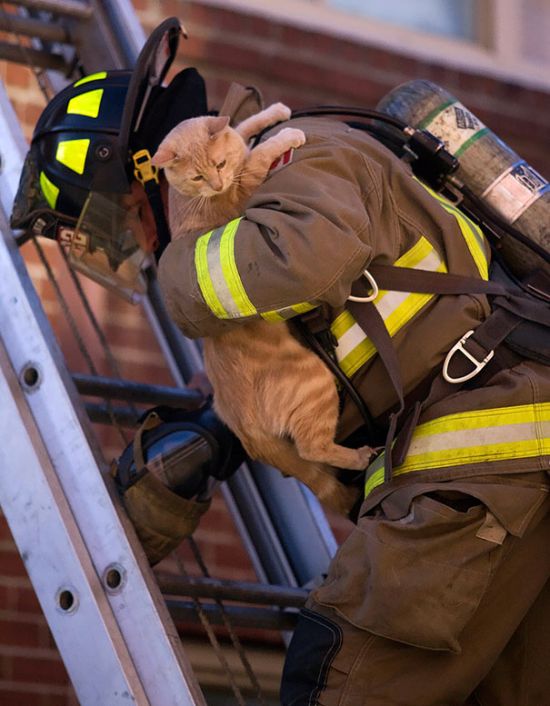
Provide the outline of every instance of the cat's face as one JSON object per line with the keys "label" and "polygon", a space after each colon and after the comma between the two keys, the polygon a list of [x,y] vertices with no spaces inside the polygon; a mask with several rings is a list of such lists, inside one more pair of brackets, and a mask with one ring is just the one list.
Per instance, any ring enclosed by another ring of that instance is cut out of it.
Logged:
{"label": "cat's face", "polygon": [[248,150],[241,137],[228,125],[229,119],[225,117],[204,116],[187,120],[175,127],[164,139],[152,159],[153,164],[163,168],[167,179],[172,186],[181,193],[190,197],[203,197],[210,198],[227,191],[241,170]]}

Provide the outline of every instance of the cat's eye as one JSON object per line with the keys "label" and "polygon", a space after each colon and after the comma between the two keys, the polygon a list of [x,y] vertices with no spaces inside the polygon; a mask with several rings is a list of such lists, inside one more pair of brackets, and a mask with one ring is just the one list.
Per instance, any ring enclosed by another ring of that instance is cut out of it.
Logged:
{"label": "cat's eye", "polygon": [[216,167],[219,170],[223,168],[226,164],[226,160],[223,160],[223,161],[217,164]]}
{"label": "cat's eye", "polygon": [[198,175],[194,177],[193,176],[192,181],[193,181],[197,182],[203,180],[204,177],[202,175]]}

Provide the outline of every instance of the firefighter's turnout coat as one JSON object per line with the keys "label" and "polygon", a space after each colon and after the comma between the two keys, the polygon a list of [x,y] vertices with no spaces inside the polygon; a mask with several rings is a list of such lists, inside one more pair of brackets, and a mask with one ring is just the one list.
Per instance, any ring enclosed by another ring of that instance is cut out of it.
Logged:
{"label": "firefighter's turnout coat", "polygon": [[[398,401],[376,349],[346,306],[353,284],[372,263],[488,279],[490,252],[480,229],[454,205],[419,182],[406,165],[372,137],[341,122],[323,118],[301,118],[290,123],[306,132],[306,144],[281,158],[248,203],[244,215],[215,230],[175,240],[161,257],[159,278],[172,319],[191,338],[216,335],[253,317],[279,322],[323,304],[330,308],[338,365],[357,388],[373,416],[380,420]],[[499,544],[507,534],[520,535],[546,496],[545,479],[550,460],[550,370],[532,361],[518,361],[511,369],[499,369],[479,386],[473,380],[425,408],[417,424],[404,462],[393,468],[393,479],[385,483],[383,464],[379,457],[367,471],[361,525],[382,508],[386,518],[397,520],[408,516],[418,495],[443,488],[472,497],[482,506],[475,531],[488,539],[487,546]],[[426,380],[440,372],[443,361],[455,344],[486,317],[491,309],[486,295],[441,295],[380,290],[374,302],[393,341],[400,366],[405,396],[414,396]],[[412,627],[381,624],[374,598],[367,609],[348,598],[356,594],[357,574],[339,569],[315,595],[320,602],[334,606],[354,623],[393,638],[433,647],[456,648],[457,624],[463,623],[471,606],[466,599],[447,629],[434,628],[420,616]],[[346,396],[339,435],[342,440],[361,426],[363,420],[352,401]],[[376,592],[376,576],[370,575],[369,586]],[[357,558],[365,548],[356,544],[353,551]],[[399,562],[393,555],[387,559],[395,567]],[[514,485],[513,495],[500,491]]]}

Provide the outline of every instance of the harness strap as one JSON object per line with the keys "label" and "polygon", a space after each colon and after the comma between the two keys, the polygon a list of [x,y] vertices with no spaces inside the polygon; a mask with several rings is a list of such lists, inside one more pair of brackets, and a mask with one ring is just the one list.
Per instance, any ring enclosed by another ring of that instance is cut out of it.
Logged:
{"label": "harness strap", "polygon": [[[390,336],[381,315],[372,302],[361,303],[351,300],[348,304],[348,308],[358,323],[362,326],[376,348],[384,365],[390,381],[399,401],[398,410],[390,414],[388,432],[385,441],[385,480],[390,480],[392,471],[392,448],[396,433],[398,421],[405,408],[403,389],[399,362]],[[354,296],[364,297],[368,295],[369,287],[363,278],[354,283],[352,290]]]}
{"label": "harness strap", "polygon": [[[396,439],[397,422],[405,408],[399,364],[392,341],[381,316],[373,303],[348,302],[349,310],[375,346],[399,400],[398,411],[390,415],[388,432],[385,444],[385,481],[390,479],[393,466],[403,463],[422,409],[443,399],[477,374],[493,356],[494,351],[521,322],[527,320],[550,327],[550,311],[547,304],[525,295],[519,287],[507,287],[499,283],[458,275],[382,265],[370,265],[369,270],[380,288],[398,291],[444,294],[484,294],[495,295],[492,305],[493,311],[476,329],[471,331],[451,350],[445,362],[444,373],[452,364],[452,376],[445,374],[436,377],[426,398],[422,401],[416,401],[406,418]],[[361,277],[354,284],[352,290],[354,295],[366,294],[367,286]]]}

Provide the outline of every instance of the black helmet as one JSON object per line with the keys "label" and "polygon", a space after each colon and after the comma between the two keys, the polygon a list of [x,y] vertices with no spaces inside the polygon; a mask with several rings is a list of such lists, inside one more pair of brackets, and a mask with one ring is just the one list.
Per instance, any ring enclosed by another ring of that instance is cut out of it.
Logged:
{"label": "black helmet", "polygon": [[[130,267],[129,258],[133,257],[138,272],[144,258],[127,223],[127,210],[122,199],[129,194],[132,181],[137,178],[143,183],[153,209],[159,238],[164,246],[169,239],[155,168],[148,163],[164,136],[181,120],[207,113],[204,82],[195,69],[183,69],[166,88],[161,84],[175,57],[182,28],[178,19],[169,18],[153,31],[140,53],[134,70],[103,71],[80,79],[57,94],[45,108],[37,123],[23,169],[11,217],[11,227],[58,240],[68,245],[73,264],[104,284],[112,284],[112,273],[120,273],[120,266]],[[97,268],[98,253],[101,261]]]}

